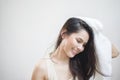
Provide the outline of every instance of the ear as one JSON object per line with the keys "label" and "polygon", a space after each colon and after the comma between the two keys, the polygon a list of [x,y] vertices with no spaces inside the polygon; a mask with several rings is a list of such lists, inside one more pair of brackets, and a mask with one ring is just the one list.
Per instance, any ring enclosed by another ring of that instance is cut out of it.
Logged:
{"label": "ear", "polygon": [[67,30],[65,29],[61,31],[61,35],[62,39],[65,38]]}

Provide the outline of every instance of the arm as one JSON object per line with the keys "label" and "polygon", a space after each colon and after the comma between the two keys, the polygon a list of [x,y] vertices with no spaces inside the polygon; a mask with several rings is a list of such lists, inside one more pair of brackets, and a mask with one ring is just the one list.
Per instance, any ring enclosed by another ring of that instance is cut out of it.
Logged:
{"label": "arm", "polygon": [[114,58],[118,56],[119,54],[119,52],[116,47],[112,44],[112,58]]}
{"label": "arm", "polygon": [[40,63],[36,65],[33,71],[32,75],[32,79],[30,80],[46,80],[45,77],[46,73],[45,75],[45,67],[43,63],[44,62],[40,62]]}

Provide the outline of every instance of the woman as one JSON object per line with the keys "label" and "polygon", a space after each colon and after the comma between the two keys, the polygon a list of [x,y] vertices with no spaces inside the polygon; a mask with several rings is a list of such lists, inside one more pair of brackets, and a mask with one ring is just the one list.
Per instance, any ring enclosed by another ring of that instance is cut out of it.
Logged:
{"label": "woman", "polygon": [[[95,75],[96,69],[96,54],[94,44],[94,36],[92,28],[85,22],[82,20],[78,18],[71,18],[66,21],[66,22],[63,26],[59,34],[55,49],[49,56],[49,58],[44,58],[40,60],[39,64],[37,64],[35,68],[32,76],[32,80],[89,80],[91,76]],[[115,51],[116,51],[114,46],[114,56],[116,56],[117,55]]]}

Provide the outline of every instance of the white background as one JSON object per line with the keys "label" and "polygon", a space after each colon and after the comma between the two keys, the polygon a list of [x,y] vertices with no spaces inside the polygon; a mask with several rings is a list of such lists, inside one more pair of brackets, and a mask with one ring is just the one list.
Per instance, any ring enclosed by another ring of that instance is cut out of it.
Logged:
{"label": "white background", "polygon": [[[83,16],[95,18],[99,20],[103,23],[104,27],[103,33],[116,45],[119,50],[120,48],[120,42],[119,44],[120,38],[119,36],[120,32],[120,5],[120,1],[118,0],[67,0],[0,0],[0,80],[30,80],[31,78],[32,71],[34,67],[34,66],[37,62],[45,53],[46,49],[50,47],[52,42],[54,42],[60,29],[64,23],[69,17],[76,16]],[[120,56],[112,60],[113,72],[113,76],[112,80],[119,80],[120,76],[120,70],[119,72],[120,64]]]}

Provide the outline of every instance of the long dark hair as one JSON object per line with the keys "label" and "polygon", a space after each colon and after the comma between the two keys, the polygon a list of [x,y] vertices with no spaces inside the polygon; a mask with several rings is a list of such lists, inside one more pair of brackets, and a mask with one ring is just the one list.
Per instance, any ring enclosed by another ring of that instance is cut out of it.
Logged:
{"label": "long dark hair", "polygon": [[64,29],[68,30],[65,32],[70,35],[70,34],[75,33],[76,33],[82,29],[86,30],[87,31],[89,35],[89,39],[85,47],[84,51],[79,54],[78,53],[75,57],[71,58],[70,57],[69,66],[70,70],[74,79],[75,80],[76,76],[78,79],[79,80],[89,80],[92,75],[95,75],[96,65],[96,58],[95,53],[94,40],[94,36],[92,28],[84,21],[78,18],[72,17],[73,18],[69,18],[65,23],[62,28],[58,37],[58,40],[57,40],[55,49],[57,49],[61,42],[62,40],[61,33]]}

